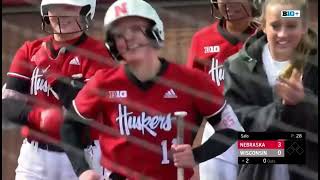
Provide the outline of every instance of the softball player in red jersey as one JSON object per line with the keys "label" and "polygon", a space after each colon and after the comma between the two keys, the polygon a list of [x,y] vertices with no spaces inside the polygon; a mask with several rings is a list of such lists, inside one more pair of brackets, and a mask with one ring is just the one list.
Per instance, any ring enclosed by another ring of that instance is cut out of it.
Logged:
{"label": "softball player in red jersey", "polygon": [[[212,24],[201,29],[193,36],[189,53],[187,65],[189,67],[198,69],[208,74],[219,90],[223,93],[224,85],[224,73],[223,64],[228,57],[238,52],[242,47],[244,42],[250,35],[254,33],[258,25],[253,21],[253,17],[258,15],[258,9],[254,5],[252,0],[238,0],[234,1],[220,0],[211,0],[212,15],[220,14],[222,18],[217,20]],[[237,154],[238,152],[236,143],[222,154],[199,165],[199,175],[201,180],[210,180],[214,179],[233,180],[237,178],[238,166]],[[202,138],[202,144],[216,131],[210,125],[209,123],[206,123]],[[244,131],[239,122],[235,123],[231,122],[224,122],[225,125],[237,127],[239,131]]]}
{"label": "softball player in red jersey", "polygon": [[[3,94],[3,105],[8,119],[13,122],[25,125],[48,136],[57,140],[60,140],[60,128],[63,120],[62,105],[67,107],[69,99],[79,91],[76,88],[65,84],[58,84],[58,77],[68,79],[77,79],[86,82],[99,68],[108,67],[103,63],[99,63],[85,53],[78,53],[78,50],[88,51],[100,57],[105,61],[111,61],[111,57],[107,49],[103,43],[87,36],[85,32],[93,18],[95,12],[96,0],[42,0],[40,8],[43,22],[42,26],[44,30],[52,35],[32,41],[27,41],[16,53],[7,76],[6,87]],[[77,179],[70,162],[63,149],[55,145],[49,143],[44,139],[29,136],[23,142],[18,160],[18,166],[16,170],[16,180],[39,180],[37,179],[56,180]],[[102,174],[102,168],[100,165],[100,149],[98,139],[98,133],[92,131],[91,141],[96,140],[86,150],[86,156],[92,168]]]}
{"label": "softball player in red jersey", "polygon": [[[192,175],[192,168],[198,163],[205,161],[222,153],[234,142],[237,136],[237,131],[229,128],[221,129],[209,140],[202,146],[192,149],[191,145],[193,141],[192,131],[189,127],[184,129],[184,144],[176,145],[177,130],[174,122],[174,111],[186,111],[187,115],[184,120],[188,125],[199,126],[204,116],[212,126],[220,125],[221,115],[225,108],[225,101],[219,91],[209,77],[201,72],[171,63],[164,59],[159,57],[159,51],[163,45],[164,37],[163,24],[155,10],[147,3],[141,0],[118,0],[110,6],[105,16],[106,43],[116,59],[126,62],[112,70],[99,70],[78,94],[66,116],[62,129],[62,139],[67,143],[81,148],[79,133],[85,130],[86,125],[78,121],[74,114],[86,122],[91,122],[87,119],[96,119],[100,113],[103,117],[103,124],[116,131],[119,136],[115,136],[110,129],[100,135],[100,140],[103,166],[109,169],[123,179],[140,179],[142,175],[156,179],[177,179],[177,167],[185,168],[185,176],[188,180]],[[82,155],[75,157],[71,151],[67,153],[79,175],[81,180],[88,180],[99,179],[98,174],[89,168]],[[232,139],[232,143],[223,143],[215,138],[220,135],[226,136]],[[132,141],[132,137],[141,140],[148,146],[144,147]],[[174,84],[166,84],[171,81]],[[135,173],[126,170],[129,169]]]}

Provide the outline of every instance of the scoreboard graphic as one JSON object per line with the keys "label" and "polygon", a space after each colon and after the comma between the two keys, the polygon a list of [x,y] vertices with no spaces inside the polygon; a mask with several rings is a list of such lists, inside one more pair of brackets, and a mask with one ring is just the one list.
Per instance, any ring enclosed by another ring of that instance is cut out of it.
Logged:
{"label": "scoreboard graphic", "polygon": [[305,132],[281,132],[277,133],[257,132],[242,132],[238,134],[238,140],[237,144],[238,148],[238,163],[241,164],[305,164]]}

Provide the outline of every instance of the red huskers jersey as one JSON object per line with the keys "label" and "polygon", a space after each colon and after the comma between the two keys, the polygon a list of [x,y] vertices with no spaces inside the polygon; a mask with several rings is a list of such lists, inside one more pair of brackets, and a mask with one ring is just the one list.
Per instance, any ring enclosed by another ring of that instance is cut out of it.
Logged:
{"label": "red huskers jersey", "polygon": [[[140,82],[123,64],[118,68],[108,72],[104,70],[99,70],[96,74],[79,93],[74,102],[74,107],[80,116],[91,119],[96,119],[97,115],[102,112],[104,124],[116,131],[117,135],[108,132],[104,133],[100,136],[100,142],[102,150],[102,165],[107,168],[124,175],[130,179],[139,179],[139,173],[156,179],[177,179],[177,170],[169,157],[169,153],[172,143],[176,143],[176,125],[173,121],[174,112],[179,111],[185,111],[189,114],[184,118],[185,122],[194,126],[201,124],[202,117],[213,116],[222,110],[225,102],[221,94],[207,76],[196,70],[192,70],[161,60],[162,65],[155,81]],[[189,144],[193,142],[192,132],[190,128],[185,128],[184,133],[184,143]],[[133,137],[143,141],[144,147],[141,144],[131,141]],[[192,174],[192,170],[188,169],[185,176],[189,179]],[[128,172],[128,169],[132,170],[136,173]],[[197,86],[197,90],[192,88]]]}
{"label": "red huskers jersey", "polygon": [[[48,36],[31,42],[29,41],[25,42],[23,46],[18,50],[14,58],[9,71],[7,74],[9,79],[14,80],[19,87],[19,80],[29,81],[30,88],[29,92],[34,101],[35,100],[37,104],[36,106],[54,105],[61,106],[60,102],[56,94],[45,79],[41,69],[37,68],[35,63],[36,57],[35,55],[41,47],[43,42],[47,42],[49,45],[47,49],[48,53],[51,57],[54,57],[61,45],[54,41],[52,36]],[[76,51],[68,51],[63,56],[63,64],[61,70],[62,74],[69,76],[69,77],[81,74],[83,79],[87,80],[99,69],[107,66],[99,63],[94,59],[90,58],[90,56],[86,56],[85,53],[79,55]],[[95,40],[89,37],[85,34],[84,34],[78,38],[66,43],[71,44],[77,48],[93,53],[97,56],[106,58],[106,62],[110,58],[109,54],[103,43]],[[55,138],[60,138],[60,129],[61,121],[57,121],[49,127],[54,128],[49,135]],[[36,122],[28,125],[35,129],[41,131],[40,122]],[[40,121],[38,119],[34,121]]]}
{"label": "red huskers jersey", "polygon": [[216,84],[220,91],[223,92],[224,84],[224,75],[223,64],[228,57],[238,52],[243,46],[243,42],[249,35],[254,33],[255,29],[248,27],[243,33],[244,37],[242,41],[226,31],[225,28],[223,28],[225,20],[220,20],[222,21],[217,21],[211,25],[206,27],[195,33],[192,39],[191,46],[189,50],[189,54],[188,59],[187,66],[192,68],[196,68],[209,74],[211,78]]}

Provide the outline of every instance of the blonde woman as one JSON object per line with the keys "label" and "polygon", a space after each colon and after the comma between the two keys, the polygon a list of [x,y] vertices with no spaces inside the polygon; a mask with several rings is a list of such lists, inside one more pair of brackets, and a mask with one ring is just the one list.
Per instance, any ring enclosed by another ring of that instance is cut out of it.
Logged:
{"label": "blonde woman", "polygon": [[[311,41],[316,40],[316,34],[308,28],[307,5],[305,0],[266,0],[262,9],[261,22],[261,30],[254,36],[248,40],[241,51],[227,60],[225,64],[225,95],[227,100],[231,105],[235,111],[240,122],[246,131],[270,132],[285,131],[303,131],[307,132],[306,155],[306,163],[295,170],[284,164],[278,165],[242,165],[238,179],[248,180],[259,179],[271,180],[304,179],[311,179],[315,178],[318,165],[318,151],[317,140],[312,140],[312,135],[317,135],[318,131],[317,125],[318,113],[317,107],[318,87],[318,71],[316,55],[317,51],[315,48],[316,43]],[[296,10],[300,11],[300,17],[289,18],[281,16],[281,10]],[[303,173],[302,169],[308,173]]]}

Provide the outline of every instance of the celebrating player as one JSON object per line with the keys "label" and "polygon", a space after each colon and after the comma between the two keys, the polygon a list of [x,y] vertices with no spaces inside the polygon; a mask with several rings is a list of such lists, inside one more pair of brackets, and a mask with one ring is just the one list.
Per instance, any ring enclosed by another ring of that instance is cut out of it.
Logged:
{"label": "celebrating player", "polygon": [[[227,60],[225,64],[226,75],[225,84],[225,97],[234,109],[241,123],[246,131],[264,132],[279,131],[307,131],[306,156],[306,164],[301,167],[293,169],[284,164],[276,165],[248,165],[246,164],[241,167],[238,179],[243,180],[263,179],[262,180],[312,179],[312,169],[316,174],[318,165],[318,143],[312,139],[312,134],[318,134],[318,103],[316,100],[318,96],[318,65],[316,55],[317,51],[315,42],[317,35],[308,28],[307,7],[307,0],[266,0],[262,9],[261,24],[261,31],[257,32],[254,36],[249,38],[241,51]],[[283,16],[283,11],[294,10],[300,14],[293,17],[289,17]],[[302,174],[298,173],[301,168],[311,173]],[[288,65],[293,67],[293,71],[284,71]]]}
{"label": "celebrating player", "polygon": [[[81,81],[87,81],[100,67],[108,68],[104,64],[94,60],[97,56],[105,62],[111,61],[110,55],[105,47],[103,43],[97,41],[87,36],[85,32],[89,27],[95,13],[96,0],[42,0],[40,8],[42,19],[42,28],[51,35],[34,41],[27,41],[16,53],[7,76],[6,87],[3,92],[3,113],[8,120],[28,127],[45,134],[59,141],[60,137],[60,128],[63,119],[62,106],[68,107],[72,100],[78,92],[80,87],[73,86],[74,79]],[[37,179],[55,180],[78,179],[63,149],[55,145],[51,144],[45,139],[29,136],[24,141],[21,148],[16,171],[16,179],[26,179],[30,180]],[[102,171],[99,161],[100,148],[98,142],[98,134],[92,132],[92,139],[96,139],[95,144],[88,147],[87,152],[93,152],[93,156],[86,154],[91,166],[101,173]],[[94,58],[82,52],[87,52],[95,54]]]}
{"label": "celebrating player", "polygon": [[[258,10],[259,4],[252,0],[211,0],[211,12],[214,17],[218,19],[213,24],[201,29],[193,36],[187,64],[188,67],[195,68],[200,70],[208,74],[221,92],[223,92],[224,86],[224,75],[223,64],[226,59],[237,52],[242,48],[244,42],[250,35],[254,33],[258,25],[253,18],[259,14]],[[236,179],[238,170],[237,149],[236,143],[224,153],[217,157],[203,163],[199,164],[199,171],[200,179],[203,180],[219,179],[230,180]],[[206,123],[203,133],[202,140],[203,144],[214,132],[209,123]],[[243,131],[242,126],[237,130]]]}
{"label": "celebrating player", "polygon": [[[233,144],[237,135],[237,131],[227,128],[218,130],[208,141],[201,146],[192,149],[190,145],[193,141],[190,125],[195,126],[200,124],[204,116],[212,126],[220,125],[222,115],[232,120],[233,112],[227,107],[221,93],[207,76],[201,72],[171,63],[163,58],[159,58],[159,52],[165,39],[163,24],[156,11],[147,2],[140,0],[118,0],[110,6],[105,16],[106,43],[115,57],[121,61],[126,61],[121,66],[110,71],[100,70],[96,73],[79,93],[73,102],[73,105],[67,115],[62,130],[62,135],[64,142],[69,143],[77,147],[81,147],[80,136],[85,130],[85,126],[102,113],[105,132],[101,134],[100,141],[102,152],[102,165],[116,173],[124,178],[139,179],[143,176],[159,179],[177,179],[177,167],[185,168],[185,176],[188,180],[192,174],[192,168],[198,163],[205,161],[222,153]],[[75,156],[71,150],[68,154],[81,180],[98,179],[98,175],[94,171],[89,169],[87,164],[82,156]],[[189,126],[184,129],[184,144],[177,145],[175,137],[177,133],[174,115],[175,111],[186,111],[187,115],[184,120]],[[173,153],[173,158],[171,158],[170,148]],[[220,141],[225,138],[228,143]],[[195,85],[198,89],[192,89]]]}

